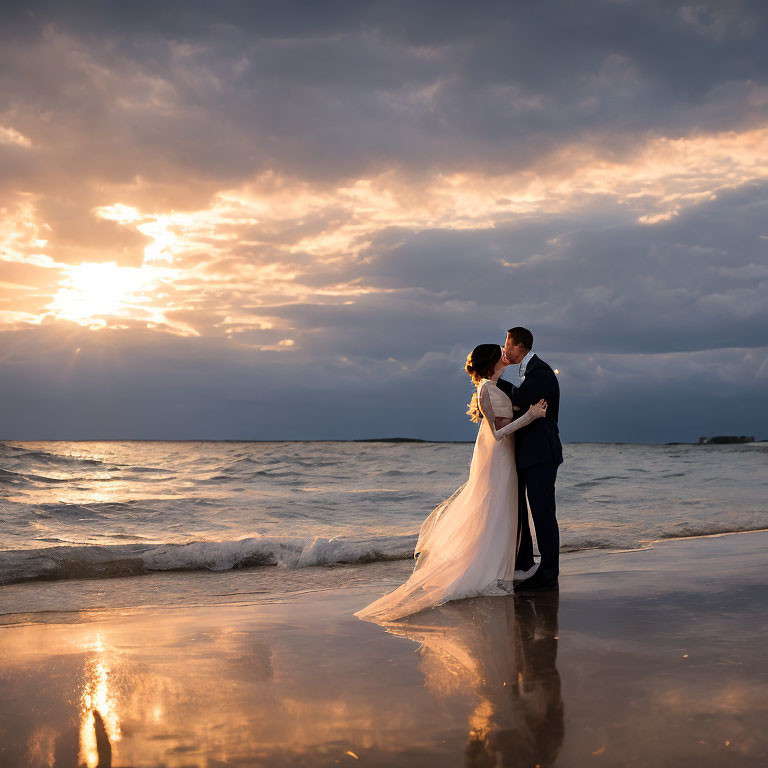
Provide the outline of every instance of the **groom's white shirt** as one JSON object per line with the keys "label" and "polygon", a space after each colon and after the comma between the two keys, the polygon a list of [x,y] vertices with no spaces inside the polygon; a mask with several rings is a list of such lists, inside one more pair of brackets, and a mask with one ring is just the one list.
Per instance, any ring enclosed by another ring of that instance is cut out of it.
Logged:
{"label": "groom's white shirt", "polygon": [[519,378],[521,383],[524,382],[526,369],[528,364],[534,355],[534,353],[531,349],[523,359],[520,364],[519,369]]}

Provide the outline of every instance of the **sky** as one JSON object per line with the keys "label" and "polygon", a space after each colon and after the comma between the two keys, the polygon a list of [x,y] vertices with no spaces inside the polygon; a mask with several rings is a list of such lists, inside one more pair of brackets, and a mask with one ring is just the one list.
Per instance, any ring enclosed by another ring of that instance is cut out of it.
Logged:
{"label": "sky", "polygon": [[6,2],[0,16],[0,439],[349,439],[396,436],[469,441],[477,430],[464,413],[473,388],[462,367],[476,344],[504,341],[506,329],[520,324],[533,330],[535,352],[559,371],[563,441],[668,442],[721,434],[768,435],[768,7],[762,1],[690,2],[671,0],[542,0],[537,3],[369,0],[316,2]]}

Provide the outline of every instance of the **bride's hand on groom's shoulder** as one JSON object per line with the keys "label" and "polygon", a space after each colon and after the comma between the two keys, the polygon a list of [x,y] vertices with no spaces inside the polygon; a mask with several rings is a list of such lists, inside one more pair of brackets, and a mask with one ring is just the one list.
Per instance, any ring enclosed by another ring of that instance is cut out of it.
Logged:
{"label": "bride's hand on groom's shoulder", "polygon": [[545,416],[547,411],[547,402],[542,399],[539,402],[531,405],[528,412],[533,418],[539,418]]}

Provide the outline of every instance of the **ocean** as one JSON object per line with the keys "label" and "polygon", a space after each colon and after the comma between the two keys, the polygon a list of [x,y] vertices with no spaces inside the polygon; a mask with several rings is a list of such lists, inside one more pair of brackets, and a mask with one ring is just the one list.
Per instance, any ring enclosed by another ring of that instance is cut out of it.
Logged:
{"label": "ocean", "polygon": [[[19,607],[3,603],[10,585],[29,582],[24,601],[44,592],[46,583],[88,579],[82,594],[94,589],[92,581],[110,580],[114,592],[121,577],[163,572],[174,575],[172,590],[191,595],[194,573],[248,569],[262,574],[257,592],[266,596],[291,591],[331,587],[345,579],[360,578],[342,564],[371,567],[386,560],[410,560],[421,520],[466,480],[473,447],[470,443],[329,442],[161,442],[108,441],[102,442],[0,442],[0,591],[0,614]],[[740,445],[567,444],[558,479],[557,495],[562,551],[641,548],[656,539],[768,528],[768,443]]]}

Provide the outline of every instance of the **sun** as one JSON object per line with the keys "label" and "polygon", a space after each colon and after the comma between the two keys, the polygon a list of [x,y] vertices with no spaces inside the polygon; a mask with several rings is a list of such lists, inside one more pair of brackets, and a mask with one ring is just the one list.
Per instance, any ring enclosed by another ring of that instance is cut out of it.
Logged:
{"label": "sun", "polygon": [[121,267],[111,261],[101,263],[84,263],[78,266],[68,267],[66,277],[61,281],[59,289],[48,309],[58,317],[97,327],[104,327],[106,323],[104,316],[130,316],[130,310],[145,302],[144,293],[153,282],[153,277],[146,268]]}

